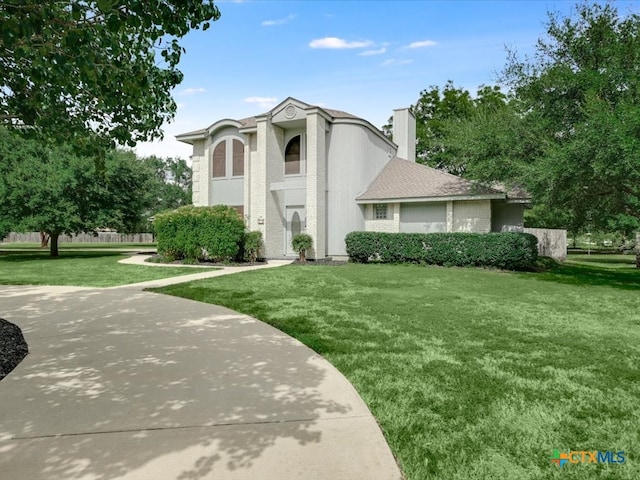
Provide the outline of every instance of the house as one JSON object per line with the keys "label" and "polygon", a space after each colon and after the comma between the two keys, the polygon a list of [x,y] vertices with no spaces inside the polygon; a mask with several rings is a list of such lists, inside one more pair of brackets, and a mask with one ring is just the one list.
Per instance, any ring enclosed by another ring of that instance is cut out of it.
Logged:
{"label": "house", "polygon": [[342,111],[310,105],[290,97],[265,114],[243,119],[222,119],[203,129],[178,135],[177,139],[193,146],[193,205],[227,204],[234,207],[245,217],[249,230],[260,230],[263,234],[266,258],[293,256],[291,237],[303,231],[311,235],[314,247],[307,258],[346,257],[344,237],[353,231],[422,232],[485,232],[521,229],[523,225],[523,209],[528,200],[522,195],[510,195],[497,188],[478,187],[471,182],[415,162],[415,119],[409,109],[394,110],[394,133],[393,142],[366,120]]}

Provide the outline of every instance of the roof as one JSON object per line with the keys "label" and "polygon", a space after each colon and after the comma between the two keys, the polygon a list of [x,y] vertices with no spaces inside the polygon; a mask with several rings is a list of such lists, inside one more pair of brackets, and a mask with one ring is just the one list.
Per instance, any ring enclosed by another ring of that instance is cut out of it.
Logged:
{"label": "roof", "polygon": [[[256,127],[257,123],[257,117],[276,111],[284,105],[293,101],[303,106],[304,109],[309,109],[318,108],[326,113],[334,119],[349,119],[358,120],[366,123],[372,128],[377,131],[382,135],[381,131],[362,118],[340,110],[329,109],[322,107],[308,104],[292,97],[289,97],[275,107],[261,115],[235,120],[242,125],[241,129],[252,129]],[[190,144],[195,139],[201,137],[203,138],[210,133],[212,127],[218,123],[218,121],[209,127],[179,134],[175,137],[179,140]]]}
{"label": "roof", "polygon": [[364,203],[372,201],[408,199],[419,200],[441,200],[452,197],[473,197],[487,199],[504,199],[506,194],[496,189],[487,187],[439,170],[407,160],[394,157],[383,169],[364,192],[355,199],[359,202]]}

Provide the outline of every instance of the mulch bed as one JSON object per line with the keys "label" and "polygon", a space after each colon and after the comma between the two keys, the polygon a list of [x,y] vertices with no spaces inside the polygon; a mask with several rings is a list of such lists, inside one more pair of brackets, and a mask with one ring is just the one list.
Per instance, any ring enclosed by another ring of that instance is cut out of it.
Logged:
{"label": "mulch bed", "polygon": [[26,342],[19,327],[1,318],[0,319],[0,381],[13,370],[23,359],[28,353],[28,347]]}

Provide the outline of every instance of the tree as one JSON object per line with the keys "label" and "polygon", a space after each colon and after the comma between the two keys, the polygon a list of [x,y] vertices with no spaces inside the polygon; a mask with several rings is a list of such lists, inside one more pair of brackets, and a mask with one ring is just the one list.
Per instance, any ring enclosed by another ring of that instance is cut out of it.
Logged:
{"label": "tree", "polygon": [[107,154],[103,162],[96,162],[94,158],[78,155],[69,147],[51,147],[0,128],[0,216],[16,231],[40,231],[50,236],[50,256],[58,256],[58,239],[60,235],[94,231],[99,228],[114,228],[120,231],[129,231],[139,222],[141,213],[149,209],[150,197],[144,194],[148,190],[152,172],[130,152],[112,151]]}
{"label": "tree", "polygon": [[184,159],[176,158],[161,158],[154,156],[140,158],[139,161],[149,173],[148,183],[145,191],[140,193],[146,198],[144,202],[148,207],[141,216],[138,224],[133,229],[137,232],[148,232],[153,231],[152,219],[158,213],[179,208],[179,207],[192,204],[192,172],[191,168]]}
{"label": "tree", "polygon": [[162,136],[161,125],[175,115],[176,106],[169,91],[181,82],[182,74],[177,67],[184,49],[179,42],[191,29],[209,28],[209,22],[217,20],[221,14],[211,0],[77,0],[63,1],[18,0],[0,3],[0,79],[0,125],[25,127],[20,132],[41,134],[61,142],[73,142],[85,147],[95,145],[96,138],[132,147],[138,141]]}
{"label": "tree", "polygon": [[521,59],[512,51],[501,78],[511,90],[508,102],[498,108],[477,108],[463,121],[447,121],[443,126],[443,145],[457,161],[465,165],[467,177],[486,181],[497,180],[523,184],[533,196],[535,213],[531,216],[552,226],[562,226],[576,233],[585,228],[620,231],[628,235],[640,226],[640,98],[640,16],[632,15],[622,18],[613,6],[583,3],[578,5],[574,16],[563,18],[550,13],[546,37],[538,41],[535,57]]}
{"label": "tree", "polygon": [[[416,161],[457,175],[464,175],[467,166],[449,149],[448,142],[452,124],[463,123],[475,115],[477,110],[486,110],[502,108],[507,102],[507,98],[497,86],[480,86],[477,91],[476,96],[472,97],[469,91],[455,86],[450,79],[441,90],[439,86],[431,86],[420,93],[420,97],[416,103],[411,109],[416,118]],[[383,132],[388,137],[392,138],[392,117],[383,128]]]}

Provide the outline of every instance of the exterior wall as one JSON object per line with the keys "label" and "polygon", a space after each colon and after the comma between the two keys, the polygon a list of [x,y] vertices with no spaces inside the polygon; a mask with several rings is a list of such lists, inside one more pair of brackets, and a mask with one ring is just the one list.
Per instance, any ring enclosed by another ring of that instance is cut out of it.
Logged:
{"label": "exterior wall", "polygon": [[524,204],[519,204],[507,203],[503,201],[492,201],[492,226],[491,230],[494,232],[509,231],[522,231],[524,223]]}
{"label": "exterior wall", "polygon": [[475,200],[473,201],[453,201],[453,232],[464,232],[487,233],[491,231],[491,200]]}
{"label": "exterior wall", "polygon": [[259,223],[259,217],[264,218],[264,203],[260,201],[261,195],[264,195],[265,181],[265,173],[264,164],[259,163],[259,156],[257,150],[257,134],[253,133],[248,136],[248,152],[245,150],[245,158],[248,154],[249,176],[245,169],[245,195],[247,203],[245,205],[245,214],[248,218],[249,229],[253,231],[262,231],[264,240],[264,225]]}
{"label": "exterior wall", "polygon": [[210,165],[205,156],[205,140],[194,142],[192,159],[193,177],[192,201],[195,206],[204,206],[208,205],[209,193]]}
{"label": "exterior wall", "polygon": [[285,208],[283,195],[281,191],[271,191],[270,187],[272,183],[281,182],[284,177],[284,133],[283,129],[272,124],[270,119],[258,123],[257,156],[259,164],[264,164],[263,182],[258,202],[262,201],[263,205],[265,256],[270,257],[279,257],[285,255],[285,228],[286,224],[283,214]]}
{"label": "exterior wall", "polygon": [[388,162],[397,150],[362,125],[334,123],[327,135],[327,201],[326,205],[327,229],[327,256],[346,256],[344,239],[348,232],[365,230],[365,220],[364,209],[355,202],[355,198],[365,190]]}
{"label": "exterior wall", "polygon": [[317,113],[312,113],[307,116],[307,159],[306,198],[307,226],[306,231],[313,239],[313,247],[308,258],[326,258],[327,248],[326,236],[327,216],[326,206],[327,186],[326,131],[326,120]]}
{"label": "exterior wall", "polygon": [[393,140],[398,147],[397,152],[397,156],[404,159],[415,162],[416,156],[416,121],[414,116],[408,108],[394,110],[393,119]]}
{"label": "exterior wall", "polygon": [[408,233],[432,233],[447,232],[447,206],[446,202],[423,202],[421,203],[402,203],[400,209],[400,231]]}
{"label": "exterior wall", "polygon": [[392,233],[396,233],[400,231],[400,204],[396,203],[388,204],[387,219],[375,219],[374,206],[373,204],[363,205],[365,220],[365,231],[370,231]]}

